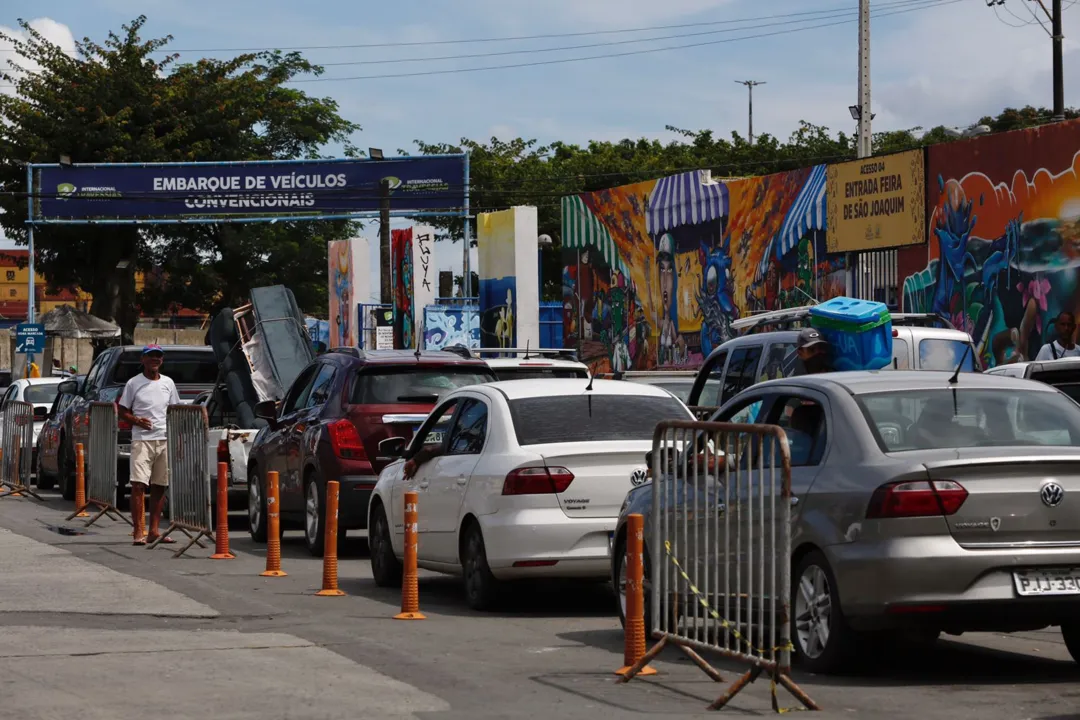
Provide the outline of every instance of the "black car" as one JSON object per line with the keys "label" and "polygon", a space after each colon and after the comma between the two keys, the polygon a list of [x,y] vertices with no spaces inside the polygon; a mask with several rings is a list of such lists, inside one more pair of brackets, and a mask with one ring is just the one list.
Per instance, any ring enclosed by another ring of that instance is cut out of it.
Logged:
{"label": "black car", "polygon": [[[72,501],[75,495],[74,468],[75,444],[82,443],[86,452],[86,461],[89,462],[89,409],[93,402],[118,402],[127,381],[142,371],[142,346],[120,346],[106,349],[94,361],[81,388],[75,381],[66,381],[60,384],[59,393],[69,392],[78,394],[68,412],[67,426],[61,434],[57,473],[63,497]],[[163,346],[165,357],[162,373],[173,380],[182,402],[190,403],[201,393],[213,388],[220,370],[210,346]],[[124,493],[128,484],[131,434],[130,424],[120,422],[119,427],[118,497]]]}
{"label": "black car", "polygon": [[[49,411],[45,422],[38,436],[35,458],[35,467],[36,483],[39,489],[48,490],[54,487],[59,473],[60,441],[65,429],[69,428],[70,408],[78,396],[78,392],[58,392]],[[78,376],[71,379],[77,384],[77,388],[81,388],[86,376]]]}
{"label": "black car", "polygon": [[380,472],[392,459],[382,448],[387,440],[412,437],[443,394],[459,387],[496,381],[495,374],[484,361],[446,352],[373,351],[333,350],[320,356],[300,373],[277,408],[271,400],[258,404],[256,412],[270,423],[256,437],[250,453],[248,471],[250,533],[256,542],[265,542],[267,531],[265,485],[267,471],[279,472],[280,512],[283,527],[303,526],[309,551],[316,556],[323,554],[326,480],[336,480],[340,482],[339,538],[349,529],[366,529],[368,502]]}

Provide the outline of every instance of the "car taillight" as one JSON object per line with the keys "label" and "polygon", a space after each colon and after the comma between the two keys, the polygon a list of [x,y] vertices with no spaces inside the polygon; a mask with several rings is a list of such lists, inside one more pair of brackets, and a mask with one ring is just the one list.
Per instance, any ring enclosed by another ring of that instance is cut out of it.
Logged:
{"label": "car taillight", "polygon": [[564,492],[574,479],[574,475],[567,469],[562,467],[529,467],[512,470],[505,478],[502,493],[504,495],[557,494]]}
{"label": "car taillight", "polygon": [[949,516],[955,514],[966,500],[968,493],[959,483],[948,480],[934,480],[932,481],[912,481],[892,483],[881,486],[873,494],[867,512],[867,518],[893,518],[908,517]]}
{"label": "car taillight", "polygon": [[366,452],[359,434],[352,422],[347,419],[341,419],[327,426],[330,442],[335,455],[341,458],[362,460],[367,459]]}

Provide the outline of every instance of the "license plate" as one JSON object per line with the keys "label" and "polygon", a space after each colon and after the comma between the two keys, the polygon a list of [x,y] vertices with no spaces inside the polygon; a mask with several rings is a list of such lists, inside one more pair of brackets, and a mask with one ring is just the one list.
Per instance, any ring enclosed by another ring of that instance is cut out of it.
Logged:
{"label": "license plate", "polygon": [[442,444],[444,439],[444,433],[441,431],[430,431],[427,435],[424,441],[424,445]]}
{"label": "license plate", "polygon": [[1038,570],[1018,571],[1013,573],[1016,590],[1020,596],[1080,595],[1080,567],[1060,570]]}
{"label": "license plate", "polygon": [[130,456],[131,446],[127,444],[118,444],[118,450],[120,454],[126,454]]}

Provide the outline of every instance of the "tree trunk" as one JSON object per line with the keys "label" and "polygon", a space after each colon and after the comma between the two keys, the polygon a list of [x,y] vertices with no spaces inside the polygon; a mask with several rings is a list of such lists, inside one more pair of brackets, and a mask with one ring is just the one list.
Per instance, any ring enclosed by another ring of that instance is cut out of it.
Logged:
{"label": "tree trunk", "polygon": [[[124,227],[118,228],[113,242],[101,248],[98,256],[94,287],[90,289],[92,294],[91,315],[117,323],[121,328],[120,344],[130,345],[134,343],[134,331],[139,318],[139,312],[136,305],[135,272],[138,241],[138,229]],[[94,357],[105,348],[116,344],[115,340],[94,341]],[[125,267],[118,266],[127,262]]]}

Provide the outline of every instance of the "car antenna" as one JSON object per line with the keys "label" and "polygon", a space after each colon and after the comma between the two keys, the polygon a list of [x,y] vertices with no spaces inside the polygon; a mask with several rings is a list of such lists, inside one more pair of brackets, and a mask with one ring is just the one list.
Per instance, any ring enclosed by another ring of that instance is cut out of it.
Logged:
{"label": "car antenna", "polygon": [[590,371],[589,380],[589,382],[586,387],[585,390],[587,392],[591,392],[593,389],[593,385],[594,377]]}
{"label": "car antenna", "polygon": [[526,340],[526,351],[523,360],[529,360],[529,346],[530,340]]}
{"label": "car antenna", "polygon": [[421,351],[418,343],[414,354],[417,361],[421,361]]}
{"label": "car antenna", "polygon": [[971,351],[971,346],[970,343],[965,344],[965,351],[951,378],[949,380],[949,384],[954,384],[958,381],[958,377],[963,365]]}

